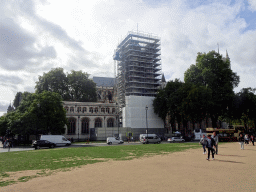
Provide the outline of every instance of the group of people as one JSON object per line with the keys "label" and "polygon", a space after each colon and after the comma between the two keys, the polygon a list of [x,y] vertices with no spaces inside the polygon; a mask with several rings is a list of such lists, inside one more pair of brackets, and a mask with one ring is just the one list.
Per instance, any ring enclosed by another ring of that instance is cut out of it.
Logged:
{"label": "group of people", "polygon": [[200,140],[199,144],[201,144],[203,148],[204,151],[203,154],[206,154],[206,147],[208,150],[208,158],[205,160],[209,160],[210,158],[210,154],[212,154],[212,158],[214,161],[214,154],[218,155],[218,144],[219,140],[217,134],[216,136],[216,132],[213,132],[213,135],[208,135],[207,138],[204,134],[203,136]]}
{"label": "group of people", "polygon": [[241,146],[241,150],[244,150],[244,144],[247,144],[245,145],[249,144],[249,142],[250,140],[253,145],[254,147],[254,141],[255,139],[253,135],[249,136],[247,135],[249,134],[245,134],[244,137],[242,133],[241,133],[238,140],[239,140],[239,142]]}
{"label": "group of people", "polygon": [[[215,132],[213,132],[213,135],[208,135],[207,138],[204,134],[203,136],[200,140],[199,144],[201,144],[203,148],[203,154],[206,154],[206,148],[208,148],[208,156],[207,160],[209,160],[210,157],[210,153],[212,153],[212,158],[214,161],[214,154],[218,155],[218,145],[219,139]],[[244,144],[249,144],[250,140],[253,146],[254,146],[255,137],[252,135],[248,136],[250,135],[246,134],[244,135],[241,133],[238,140],[239,140],[240,145],[242,150],[244,149]]]}
{"label": "group of people", "polygon": [[12,140],[7,138],[2,138],[2,142],[3,148],[9,148],[9,150],[12,146]]}

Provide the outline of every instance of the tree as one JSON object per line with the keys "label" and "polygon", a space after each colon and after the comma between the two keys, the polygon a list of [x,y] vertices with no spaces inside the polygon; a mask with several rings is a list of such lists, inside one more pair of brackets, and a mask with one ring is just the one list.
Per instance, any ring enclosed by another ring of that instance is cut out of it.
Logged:
{"label": "tree", "polygon": [[3,136],[6,134],[6,130],[8,129],[8,121],[6,116],[8,115],[6,114],[0,117],[0,135]]}
{"label": "tree", "polygon": [[89,76],[90,75],[81,71],[76,71],[72,70],[70,74],[67,75],[67,77],[69,84],[69,96],[72,101],[90,102],[94,102],[97,101],[96,89],[96,85],[92,80],[88,79]]}
{"label": "tree", "polygon": [[6,129],[10,129],[13,134],[25,135],[29,135],[48,134],[48,133],[55,134],[62,134],[65,130],[64,126],[68,124],[66,116],[66,111],[63,107],[61,96],[57,93],[52,92],[48,91],[44,91],[38,94],[36,93],[29,93],[25,92],[22,96],[24,96],[20,104],[16,110],[7,114],[0,119],[0,132],[2,132]]}
{"label": "tree", "polygon": [[49,91],[54,92],[60,94],[63,100],[68,100],[70,99],[69,95],[68,84],[68,80],[66,75],[64,72],[63,68],[55,68],[53,69],[47,73],[44,73],[43,76],[39,76],[38,80],[36,83],[35,90],[36,88],[36,93],[41,93],[44,91]]}
{"label": "tree", "polygon": [[179,96],[178,91],[182,85],[182,83],[180,80],[176,79],[173,81],[169,81],[164,89],[160,90],[159,91],[156,97],[153,101],[154,111],[160,117],[161,117],[164,121],[168,113],[170,117],[172,127],[175,127],[175,121],[181,122],[180,121],[180,116],[178,110],[178,105],[180,104],[180,100],[181,98]]}
{"label": "tree", "polygon": [[255,118],[256,110],[256,100],[255,89],[253,89],[249,87],[250,88],[243,88],[240,92],[235,95],[234,103],[232,109],[230,109],[234,112],[232,114],[233,120],[238,120],[244,124],[246,132],[248,129],[250,127],[255,127],[256,123],[256,116]]}
{"label": "tree", "polygon": [[44,73],[43,76],[39,76],[39,80],[36,83],[35,90],[36,88],[36,93],[42,93],[44,90],[53,92],[58,93],[60,94],[63,100],[70,101],[91,102],[93,102],[97,100],[96,89],[96,85],[93,81],[89,79],[89,74],[85,73],[81,71],[76,71],[72,70],[70,74],[69,73],[65,74],[63,70],[63,68],[55,68],[48,72],[49,73]]}
{"label": "tree", "polygon": [[222,56],[214,51],[207,53],[199,53],[196,60],[196,64],[191,66],[184,74],[184,79],[186,83],[189,82],[194,84],[198,86],[205,86],[209,90],[211,90],[212,96],[211,95],[212,103],[213,104],[209,112],[212,119],[213,125],[215,128],[218,117],[226,113],[227,107],[229,107],[233,104],[231,102],[234,96],[233,89],[238,86],[239,82],[239,77],[231,69],[230,64],[230,60],[227,58],[222,58]]}
{"label": "tree", "polygon": [[15,108],[16,109],[17,109],[21,102],[22,98],[22,93],[21,92],[17,92],[14,99],[13,104],[13,105]]}

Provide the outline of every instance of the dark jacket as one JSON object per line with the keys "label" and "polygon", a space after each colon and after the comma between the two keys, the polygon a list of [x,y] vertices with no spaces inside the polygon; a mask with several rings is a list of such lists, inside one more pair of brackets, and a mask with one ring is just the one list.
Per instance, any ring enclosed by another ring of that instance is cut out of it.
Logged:
{"label": "dark jacket", "polygon": [[208,137],[206,140],[207,144],[206,145],[207,148],[212,148],[215,144],[215,140],[212,138],[209,139]]}
{"label": "dark jacket", "polygon": [[244,137],[242,136],[243,137],[239,136],[239,142],[244,142]]}

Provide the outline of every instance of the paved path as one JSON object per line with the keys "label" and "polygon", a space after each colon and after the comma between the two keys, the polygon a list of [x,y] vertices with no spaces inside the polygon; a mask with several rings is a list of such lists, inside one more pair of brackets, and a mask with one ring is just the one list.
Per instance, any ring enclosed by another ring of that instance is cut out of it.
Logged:
{"label": "paved path", "polygon": [[[21,151],[34,150],[34,148],[30,147],[13,147],[15,148],[10,148],[10,152],[15,151]],[[0,153],[5,152],[9,152],[8,149],[9,148],[3,148],[2,142],[0,142]]]}

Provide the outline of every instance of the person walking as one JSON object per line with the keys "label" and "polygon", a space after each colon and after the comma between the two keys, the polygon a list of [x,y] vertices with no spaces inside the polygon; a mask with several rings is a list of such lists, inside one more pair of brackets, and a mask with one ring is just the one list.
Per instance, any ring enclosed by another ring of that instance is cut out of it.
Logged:
{"label": "person walking", "polygon": [[244,150],[244,138],[242,133],[241,133],[238,140],[239,140],[241,146],[241,150]]}
{"label": "person walking", "polygon": [[6,148],[7,143],[7,139],[5,139],[3,146],[3,148]]}
{"label": "person walking", "polygon": [[10,152],[10,148],[12,147],[12,142],[9,138],[8,142],[7,147],[8,145],[8,152]]}
{"label": "person walking", "polygon": [[212,154],[212,158],[214,161],[214,148],[212,147],[215,147],[215,140],[210,136],[212,135],[208,135],[208,138],[206,140],[206,148],[208,148],[208,158],[205,160],[209,160],[210,158],[210,151]]}
{"label": "person walking", "polygon": [[247,147],[247,144],[249,144],[249,138],[247,133],[244,137],[244,141]]}
{"label": "person walking", "polygon": [[215,133],[217,132],[213,132],[212,138],[214,139],[215,143],[214,147],[215,145],[215,152],[217,156],[218,154],[218,145],[219,139],[217,134]]}
{"label": "person walking", "polygon": [[206,139],[207,139],[203,133],[202,139],[201,137],[199,144],[201,144],[203,148],[203,154],[206,154],[206,143],[207,145]]}
{"label": "person walking", "polygon": [[253,145],[254,147],[254,136],[252,134],[250,138]]}

